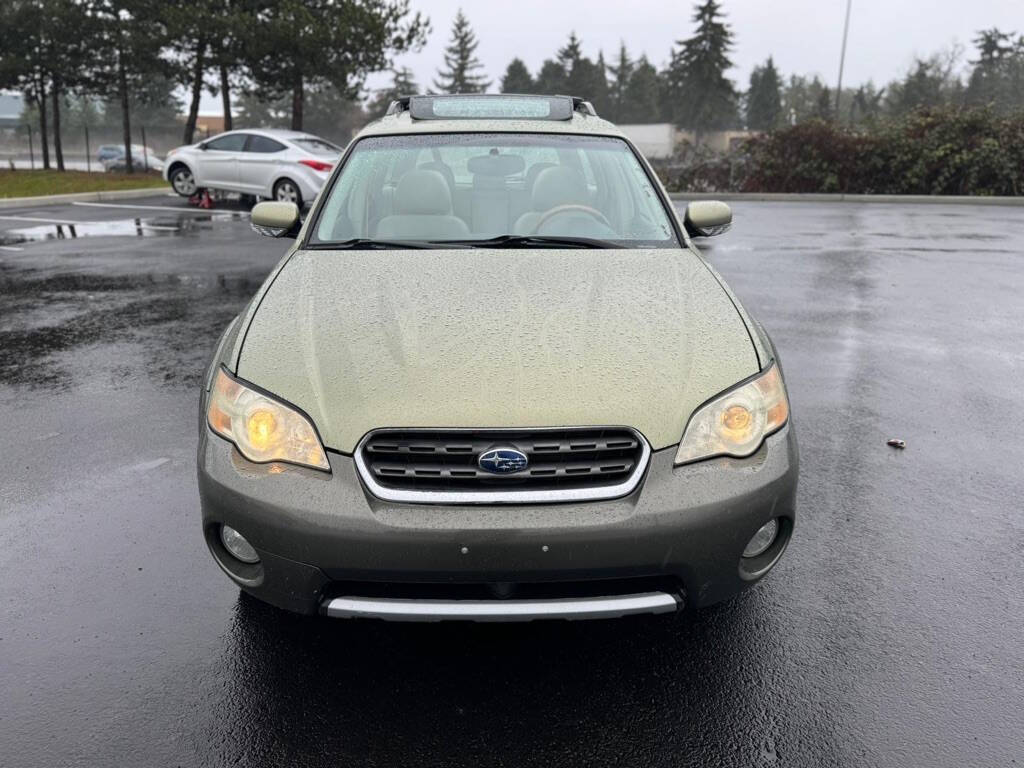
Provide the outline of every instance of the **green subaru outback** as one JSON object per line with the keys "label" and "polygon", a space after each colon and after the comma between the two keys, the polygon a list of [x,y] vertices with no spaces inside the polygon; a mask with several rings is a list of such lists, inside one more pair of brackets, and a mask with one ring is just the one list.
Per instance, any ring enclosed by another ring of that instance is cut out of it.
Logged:
{"label": "green subaru outback", "polygon": [[273,605],[303,613],[402,620],[508,620],[598,618],[667,611],[719,602],[760,579],[780,560],[794,528],[798,455],[781,368],[772,342],[702,257],[692,240],[726,231],[732,214],[722,202],[693,202],[681,220],[648,164],[625,136],[581,99],[558,96],[423,96],[401,99],[352,141],[304,222],[293,203],[259,203],[251,213],[255,231],[295,242],[218,344],[202,393],[198,472],[205,539],[216,562],[240,588]]}

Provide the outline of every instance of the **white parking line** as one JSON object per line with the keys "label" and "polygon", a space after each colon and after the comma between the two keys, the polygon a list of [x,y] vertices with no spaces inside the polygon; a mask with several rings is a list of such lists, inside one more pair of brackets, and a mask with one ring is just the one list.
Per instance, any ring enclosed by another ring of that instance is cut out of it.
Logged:
{"label": "white parking line", "polygon": [[244,211],[190,208],[166,206],[120,204],[85,202],[74,202],[73,205],[80,206],[132,209],[157,210],[163,210],[202,215],[222,213],[235,214],[248,214]]}
{"label": "white parking line", "polygon": [[8,216],[0,216],[0,220],[19,221],[25,221],[52,224],[65,225],[75,225],[89,222],[76,221],[57,219],[20,216]]}
{"label": "white parking line", "polygon": [[9,246],[0,246],[0,250],[6,251],[17,252],[23,251],[24,249],[19,247]]}

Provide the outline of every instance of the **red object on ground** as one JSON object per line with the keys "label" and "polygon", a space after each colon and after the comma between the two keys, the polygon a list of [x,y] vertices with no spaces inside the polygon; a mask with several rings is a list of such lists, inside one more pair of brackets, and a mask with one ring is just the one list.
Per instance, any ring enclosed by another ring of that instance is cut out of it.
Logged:
{"label": "red object on ground", "polygon": [[210,209],[214,207],[214,202],[208,190],[204,189],[189,197],[188,203],[204,209]]}

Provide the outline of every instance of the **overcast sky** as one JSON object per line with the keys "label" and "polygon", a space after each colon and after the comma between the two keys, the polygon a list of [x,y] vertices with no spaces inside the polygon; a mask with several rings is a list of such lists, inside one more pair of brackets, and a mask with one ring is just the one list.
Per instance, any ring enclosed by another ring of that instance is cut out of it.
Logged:
{"label": "overcast sky", "polygon": [[[672,44],[692,33],[693,0],[411,0],[411,6],[429,16],[434,28],[423,51],[398,57],[397,64],[411,67],[421,88],[429,85],[442,61],[442,52],[450,34],[451,22],[461,6],[480,40],[478,55],[496,89],[509,60],[518,55],[535,74],[545,58],[551,58],[573,29],[582,40],[585,54],[594,59],[601,48],[610,62],[622,39],[635,58],[643,51],[659,69],[667,60]],[[904,73],[916,55],[925,56],[958,42],[965,47],[965,58],[971,58],[970,41],[977,30],[994,26],[1006,31],[1024,32],[1024,0],[853,0],[844,82],[849,85],[873,79],[878,86]],[[737,40],[732,56],[735,66],[729,74],[744,90],[752,67],[772,55],[783,74],[819,74],[833,87],[836,79],[846,0],[722,0],[721,4]],[[389,74],[372,75],[367,86],[380,87],[390,82]],[[219,100],[205,97],[202,111],[219,114]]]}

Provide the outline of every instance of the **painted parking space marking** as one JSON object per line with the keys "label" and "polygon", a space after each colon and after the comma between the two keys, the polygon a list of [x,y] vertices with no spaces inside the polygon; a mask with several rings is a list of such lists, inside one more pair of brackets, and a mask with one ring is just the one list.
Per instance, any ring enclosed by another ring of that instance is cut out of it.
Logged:
{"label": "painted parking space marking", "polygon": [[68,225],[75,225],[89,222],[76,221],[61,219],[45,218],[26,216],[18,216],[2,215],[0,220],[9,221],[25,221],[49,224]]}

